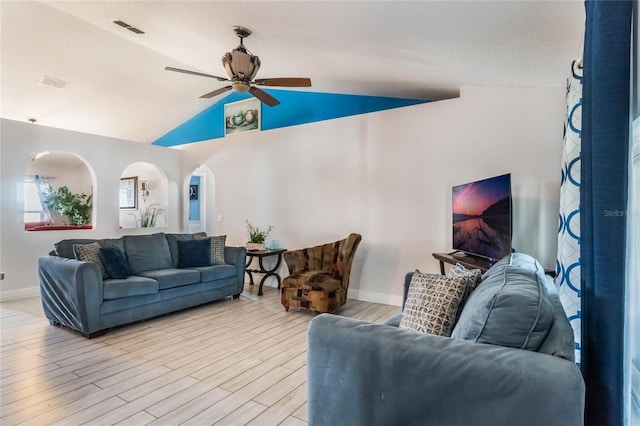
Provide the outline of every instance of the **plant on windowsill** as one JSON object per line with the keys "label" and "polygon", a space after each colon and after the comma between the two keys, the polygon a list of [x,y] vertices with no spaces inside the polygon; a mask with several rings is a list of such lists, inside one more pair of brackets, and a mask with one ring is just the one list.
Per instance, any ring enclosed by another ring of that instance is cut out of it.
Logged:
{"label": "plant on windowsill", "polygon": [[63,186],[55,190],[49,184],[47,193],[43,195],[43,202],[48,209],[58,212],[67,219],[69,224],[75,226],[87,225],[91,222],[92,204],[92,195],[87,196],[85,193],[75,194],[70,191],[67,186]]}
{"label": "plant on windowsill", "polygon": [[246,226],[249,236],[249,242],[246,243],[247,250],[265,250],[265,240],[270,232],[274,227],[270,225],[266,230],[262,230],[250,224],[249,220],[245,220]]}

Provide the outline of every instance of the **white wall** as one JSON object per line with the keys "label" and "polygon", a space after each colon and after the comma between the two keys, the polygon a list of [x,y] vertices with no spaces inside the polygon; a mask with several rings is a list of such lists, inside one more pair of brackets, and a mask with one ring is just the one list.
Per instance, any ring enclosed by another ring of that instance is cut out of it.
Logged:
{"label": "white wall", "polygon": [[[182,197],[178,196],[182,173],[181,168],[181,153],[175,150],[98,136],[56,129],[33,124],[1,119],[0,124],[0,226],[0,267],[6,278],[0,282],[0,298],[4,300],[38,294],[37,258],[47,254],[57,241],[68,238],[94,238],[113,237],[133,233],[149,233],[155,231],[150,229],[126,230],[119,229],[118,190],[122,171],[132,162],[143,161],[154,163],[166,174],[168,181],[168,228],[163,228],[164,232],[177,232],[181,230]],[[22,186],[27,166],[35,154],[43,151],[65,151],[75,153],[85,160],[91,170],[95,184],[93,201],[94,205],[93,230],[25,232],[22,211]]]}
{"label": "white wall", "polygon": [[[244,219],[259,227],[275,226],[270,237],[279,240],[282,247],[293,249],[341,239],[353,231],[362,234],[363,240],[353,264],[350,297],[386,303],[401,303],[403,274],[414,269],[437,272],[439,266],[430,253],[451,251],[451,186],[511,172],[514,200],[514,249],[534,255],[548,268],[554,268],[556,254],[561,153],[565,98],[564,89],[546,89],[491,87],[462,87],[461,98],[257,133],[234,135],[227,138],[192,144],[184,148],[183,170],[192,170],[196,165],[206,164],[215,176],[215,211],[208,211],[208,220],[221,213],[225,219],[217,224],[217,234],[227,234],[229,244],[242,245],[247,241]],[[280,271],[286,276],[287,270],[285,265]]]}

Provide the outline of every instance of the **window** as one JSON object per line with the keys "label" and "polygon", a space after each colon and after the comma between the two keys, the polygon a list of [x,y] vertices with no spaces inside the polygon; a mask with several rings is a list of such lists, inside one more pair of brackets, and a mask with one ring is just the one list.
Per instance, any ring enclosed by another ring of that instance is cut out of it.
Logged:
{"label": "window", "polygon": [[24,191],[24,223],[33,222],[42,222],[46,220],[44,212],[38,194],[35,182],[34,182],[33,178],[27,178],[23,185]]}

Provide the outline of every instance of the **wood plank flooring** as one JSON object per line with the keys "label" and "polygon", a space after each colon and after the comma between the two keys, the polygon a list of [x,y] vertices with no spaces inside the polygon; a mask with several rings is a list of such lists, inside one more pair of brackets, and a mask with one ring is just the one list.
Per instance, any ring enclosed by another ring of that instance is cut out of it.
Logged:
{"label": "wood plank flooring", "polygon": [[[304,310],[292,310],[287,314],[280,304],[277,288],[265,287],[263,297],[257,297],[257,286],[246,285],[244,294],[237,300],[228,299],[111,330],[104,336],[90,340],[66,329],[50,326],[43,313],[39,297],[0,303],[0,425],[20,425],[254,425],[261,426],[276,425],[297,426],[307,424],[306,333],[309,321],[317,314]],[[380,323],[400,311],[399,307],[350,300],[336,314]]]}

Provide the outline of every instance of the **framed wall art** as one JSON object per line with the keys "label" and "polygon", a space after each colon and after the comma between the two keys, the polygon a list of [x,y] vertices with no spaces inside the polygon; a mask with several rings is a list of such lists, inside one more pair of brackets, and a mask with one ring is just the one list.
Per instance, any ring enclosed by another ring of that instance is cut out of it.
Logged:
{"label": "framed wall art", "polygon": [[261,128],[261,103],[256,97],[224,105],[225,136],[229,135],[254,131],[259,131]]}
{"label": "framed wall art", "polygon": [[121,178],[119,193],[119,205],[120,209],[130,209],[134,210],[137,209],[137,200],[138,176],[134,177],[129,177]]}
{"label": "framed wall art", "polygon": [[189,199],[192,200],[198,200],[198,190],[199,185],[195,184],[191,184],[189,187]]}

